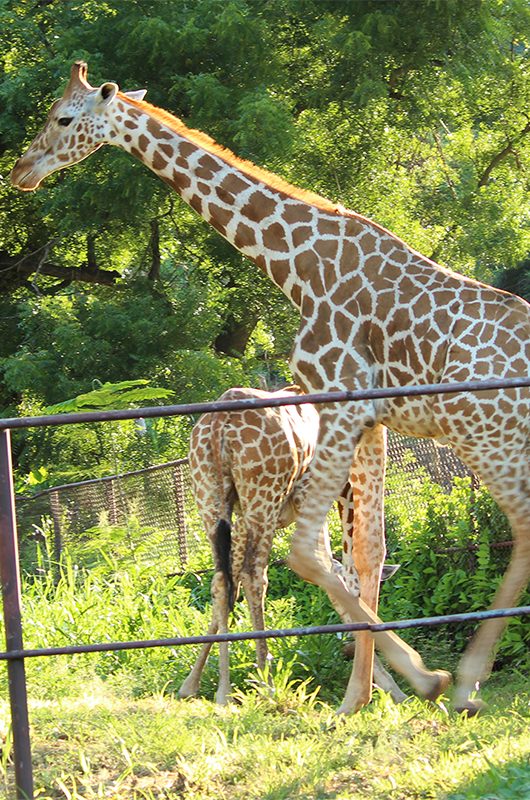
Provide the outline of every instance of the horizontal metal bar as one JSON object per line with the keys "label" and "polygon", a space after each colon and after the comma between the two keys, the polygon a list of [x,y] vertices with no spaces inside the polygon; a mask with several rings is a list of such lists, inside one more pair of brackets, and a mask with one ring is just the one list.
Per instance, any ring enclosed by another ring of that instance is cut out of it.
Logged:
{"label": "horizontal metal bar", "polygon": [[[440,555],[465,551],[476,552],[482,545],[473,542],[472,544],[454,546],[442,549],[432,550],[436,555]],[[507,541],[493,542],[489,542],[487,545],[489,549],[503,549],[513,547],[514,543],[514,540],[505,540]]]}
{"label": "horizontal metal bar", "polygon": [[19,501],[32,500],[62,490],[68,490],[95,484],[99,484],[121,479],[138,476],[173,467],[188,463],[187,457],[154,465],[148,467],[132,471],[105,476],[51,487],[32,494],[20,494],[15,497]]}
{"label": "horizontal metal bar", "polygon": [[109,652],[160,647],[189,645],[250,640],[351,632],[368,631],[375,633],[384,631],[436,626],[447,624],[466,622],[477,622],[492,618],[522,616],[530,614],[530,605],[517,608],[495,609],[483,611],[377,623],[367,623],[363,622],[318,626],[236,633],[216,634],[162,639],[99,643],[35,649],[14,650],[7,652],[0,652],[0,660],[3,660],[99,652]]}
{"label": "horizontal metal bar", "polygon": [[313,394],[262,398],[251,398],[243,400],[206,402],[165,406],[92,412],[81,412],[30,417],[7,418],[0,420],[0,430],[48,426],[162,417],[197,414],[209,412],[231,411],[311,403],[315,404],[350,401],[372,400],[401,397],[520,388],[530,386],[530,376],[510,379],[476,380],[454,383],[417,385],[350,391],[324,392]]}

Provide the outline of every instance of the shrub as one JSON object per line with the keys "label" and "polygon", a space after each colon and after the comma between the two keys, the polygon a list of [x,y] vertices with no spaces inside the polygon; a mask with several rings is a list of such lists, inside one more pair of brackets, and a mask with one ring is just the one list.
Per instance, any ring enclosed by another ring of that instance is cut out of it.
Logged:
{"label": "shrub", "polygon": [[[455,478],[450,492],[446,493],[418,468],[413,489],[405,494],[389,494],[386,504],[386,523],[389,560],[402,564],[396,576],[382,586],[380,612],[384,619],[394,619],[476,611],[488,608],[508,563],[511,549],[497,544],[511,540],[511,531],[507,520],[483,485],[473,485],[470,478]],[[426,643],[436,649],[436,642],[440,641],[456,655],[463,650],[475,627],[469,624],[411,631],[406,637],[419,648]],[[530,632],[520,618],[511,621],[499,647],[498,664],[514,658],[518,661],[527,657]],[[399,472],[390,467],[388,483],[391,489],[399,485]],[[528,591],[522,602],[529,602]]]}

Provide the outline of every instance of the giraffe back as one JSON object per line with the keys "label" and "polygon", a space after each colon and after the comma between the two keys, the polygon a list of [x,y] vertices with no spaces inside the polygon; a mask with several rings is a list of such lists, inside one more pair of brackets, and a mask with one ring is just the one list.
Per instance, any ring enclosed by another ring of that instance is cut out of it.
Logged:
{"label": "giraffe back", "polygon": [[[286,510],[312,459],[318,434],[319,417],[315,407],[309,404],[239,411],[207,413],[200,418],[192,431],[189,456],[193,491],[207,531],[212,529],[213,520],[223,519],[229,522],[236,503],[240,513],[253,522],[272,526],[271,533],[281,524],[285,524],[290,515]],[[231,388],[218,399],[224,401],[296,395],[302,393],[298,386],[292,386],[274,393],[248,388]]]}

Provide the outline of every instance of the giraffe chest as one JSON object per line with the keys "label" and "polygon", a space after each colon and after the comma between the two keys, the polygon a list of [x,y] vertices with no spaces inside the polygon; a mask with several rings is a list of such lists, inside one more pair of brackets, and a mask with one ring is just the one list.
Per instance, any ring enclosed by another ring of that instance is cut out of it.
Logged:
{"label": "giraffe chest", "polygon": [[389,310],[385,301],[368,308],[362,298],[354,295],[342,304],[310,301],[311,314],[303,314],[303,321],[295,342],[292,357],[292,366],[296,374],[303,376],[305,385],[316,391],[334,388],[354,389],[377,385],[405,385],[416,382],[436,382],[444,370],[450,336],[451,322],[444,313],[415,316],[405,307]]}

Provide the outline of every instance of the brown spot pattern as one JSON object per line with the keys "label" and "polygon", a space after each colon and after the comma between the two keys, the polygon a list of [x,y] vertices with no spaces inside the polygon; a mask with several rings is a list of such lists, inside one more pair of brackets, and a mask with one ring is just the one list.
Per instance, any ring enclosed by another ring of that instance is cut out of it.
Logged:
{"label": "brown spot pattern", "polygon": [[280,223],[276,222],[263,231],[263,243],[265,248],[271,250],[279,252],[288,252],[289,248],[285,236],[285,232],[283,227]]}
{"label": "brown spot pattern", "polygon": [[256,239],[254,230],[243,223],[240,223],[237,228],[234,243],[237,248],[241,249],[253,246],[256,244]]}
{"label": "brown spot pattern", "polygon": [[167,167],[168,163],[167,159],[162,158],[161,154],[157,150],[153,155],[152,162],[153,168],[158,171],[162,171]]}

